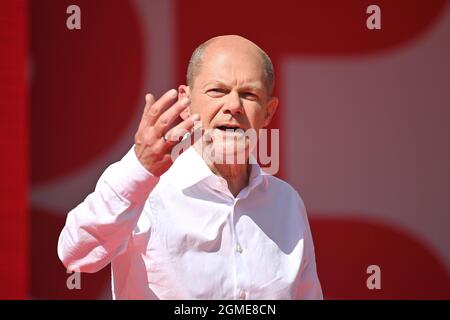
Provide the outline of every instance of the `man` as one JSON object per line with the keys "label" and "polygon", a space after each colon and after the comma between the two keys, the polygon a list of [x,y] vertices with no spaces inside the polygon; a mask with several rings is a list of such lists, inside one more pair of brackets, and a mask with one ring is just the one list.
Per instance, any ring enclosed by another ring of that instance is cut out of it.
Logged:
{"label": "man", "polygon": [[[268,56],[252,42],[239,36],[221,36],[209,40],[195,50],[188,67],[187,84],[169,91],[156,101],[151,94],[146,95],[146,105],[135,139],[135,145],[122,160],[110,166],[98,181],[95,191],[69,213],[58,242],[58,256],[70,271],[95,272],[111,263],[113,284],[113,298],[118,299],[322,299],[322,290],[317,276],[313,243],[304,205],[296,191],[285,182],[264,173],[250,155],[251,143],[244,131],[258,131],[270,123],[279,102],[272,94],[274,80],[273,67]],[[193,144],[174,161],[175,148],[180,146],[180,137],[189,131],[194,137],[199,127],[204,133],[199,140],[183,139]]]}

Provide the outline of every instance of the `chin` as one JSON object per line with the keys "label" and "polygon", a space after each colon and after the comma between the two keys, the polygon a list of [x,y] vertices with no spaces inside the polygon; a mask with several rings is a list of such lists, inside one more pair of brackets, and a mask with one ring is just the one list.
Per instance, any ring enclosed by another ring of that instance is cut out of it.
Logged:
{"label": "chin", "polygon": [[244,141],[233,142],[233,141],[228,142],[214,141],[211,146],[211,156],[215,163],[220,164],[246,164],[248,159],[248,144]]}

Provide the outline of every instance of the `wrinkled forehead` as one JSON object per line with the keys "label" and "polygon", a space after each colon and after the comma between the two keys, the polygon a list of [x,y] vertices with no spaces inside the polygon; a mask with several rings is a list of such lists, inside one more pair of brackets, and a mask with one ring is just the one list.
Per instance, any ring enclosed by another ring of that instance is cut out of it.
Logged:
{"label": "wrinkled forehead", "polygon": [[247,82],[265,84],[264,68],[263,61],[259,52],[255,50],[229,47],[223,47],[216,47],[209,50],[205,50],[199,72],[197,78],[199,84],[202,83],[216,80],[218,81],[243,84]]}

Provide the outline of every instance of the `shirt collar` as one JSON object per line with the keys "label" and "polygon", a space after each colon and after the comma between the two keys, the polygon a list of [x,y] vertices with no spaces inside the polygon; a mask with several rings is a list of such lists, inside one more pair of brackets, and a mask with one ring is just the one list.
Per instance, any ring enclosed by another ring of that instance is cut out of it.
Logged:
{"label": "shirt collar", "polygon": [[[186,189],[210,177],[218,179],[218,177],[213,173],[199,153],[191,146],[180,155],[174,162],[168,171],[164,175],[176,186],[181,189]],[[266,183],[265,178],[263,178],[264,173],[255,159],[251,154],[251,169],[248,186],[251,190],[262,182]]]}

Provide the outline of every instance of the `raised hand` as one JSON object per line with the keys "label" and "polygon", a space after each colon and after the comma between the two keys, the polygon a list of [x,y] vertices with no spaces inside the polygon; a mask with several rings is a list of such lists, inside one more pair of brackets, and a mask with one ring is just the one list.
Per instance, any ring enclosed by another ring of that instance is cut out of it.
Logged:
{"label": "raised hand", "polygon": [[137,158],[144,167],[155,176],[159,176],[169,169],[172,163],[171,152],[173,147],[179,142],[180,132],[190,131],[194,127],[194,122],[199,120],[199,116],[195,114],[178,123],[177,122],[182,111],[189,106],[190,101],[187,97],[177,102],[177,91],[173,89],[165,93],[160,99],[156,101],[153,95],[149,94],[145,96],[146,103],[142,118],[138,129],[135,135],[135,151]]}

